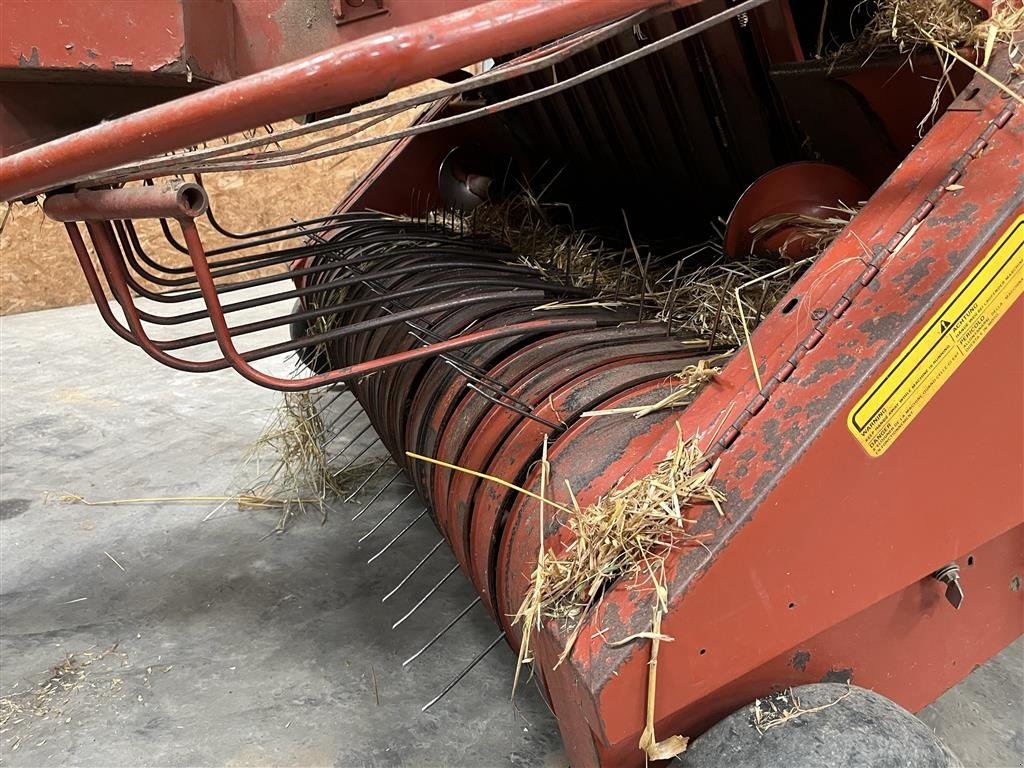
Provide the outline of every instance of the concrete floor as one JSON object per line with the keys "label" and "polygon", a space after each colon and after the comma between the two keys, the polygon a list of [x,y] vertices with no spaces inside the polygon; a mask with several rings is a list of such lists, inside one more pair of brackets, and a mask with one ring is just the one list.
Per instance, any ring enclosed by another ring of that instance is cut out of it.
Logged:
{"label": "concrete floor", "polygon": [[[231,373],[198,376],[168,371],[108,332],[91,306],[0,319],[2,482],[0,498],[0,694],[19,705],[41,704],[11,717],[0,735],[0,761],[8,766],[361,765],[564,765],[557,729],[537,691],[529,687],[509,706],[514,657],[502,643],[441,703],[424,715],[419,708],[497,634],[479,606],[420,661],[403,670],[401,662],[474,597],[461,575],[453,576],[411,619],[393,632],[389,626],[452,566],[450,554],[440,552],[382,610],[379,599],[439,537],[425,518],[371,567],[364,561],[419,511],[410,504],[361,545],[356,540],[406,492],[397,483],[386,491],[378,508],[352,523],[357,506],[338,504],[323,527],[312,517],[297,521],[285,535],[270,536],[276,513],[225,508],[205,523],[216,502],[136,503],[120,506],[88,506],[59,501],[54,495],[76,493],[88,500],[223,495],[238,490],[238,462],[255,438],[280,395],[258,389]],[[921,714],[968,766],[1024,766],[1022,642],[1017,642]],[[32,692],[68,654],[76,654],[75,687],[39,701]]]}

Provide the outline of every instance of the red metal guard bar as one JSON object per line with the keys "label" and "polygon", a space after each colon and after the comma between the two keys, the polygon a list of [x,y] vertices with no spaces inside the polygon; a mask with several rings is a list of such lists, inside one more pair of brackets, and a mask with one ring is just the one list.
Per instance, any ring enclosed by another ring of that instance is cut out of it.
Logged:
{"label": "red metal guard bar", "polygon": [[490,57],[502,55],[661,4],[666,0],[491,0],[468,9],[363,38],[281,66],[123,117],[0,159],[0,199],[8,201],[27,197],[89,174],[290,117],[359,102]]}

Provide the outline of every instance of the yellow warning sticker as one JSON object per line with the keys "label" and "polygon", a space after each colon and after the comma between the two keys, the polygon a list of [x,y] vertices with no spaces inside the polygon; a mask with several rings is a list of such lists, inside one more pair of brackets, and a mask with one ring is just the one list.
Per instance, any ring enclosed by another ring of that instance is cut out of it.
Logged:
{"label": "yellow warning sticker", "polygon": [[852,409],[847,420],[851,433],[871,456],[880,456],[887,450],[1004,314],[1024,292],[1024,214],[1008,228],[989,253],[973,270],[945,303]]}

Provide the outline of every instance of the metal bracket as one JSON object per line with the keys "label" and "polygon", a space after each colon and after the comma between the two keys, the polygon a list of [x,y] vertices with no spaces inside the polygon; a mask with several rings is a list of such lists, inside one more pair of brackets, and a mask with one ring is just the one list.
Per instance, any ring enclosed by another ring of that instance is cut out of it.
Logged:
{"label": "metal bracket", "polygon": [[331,11],[336,25],[339,26],[389,12],[385,6],[385,0],[330,0]]}

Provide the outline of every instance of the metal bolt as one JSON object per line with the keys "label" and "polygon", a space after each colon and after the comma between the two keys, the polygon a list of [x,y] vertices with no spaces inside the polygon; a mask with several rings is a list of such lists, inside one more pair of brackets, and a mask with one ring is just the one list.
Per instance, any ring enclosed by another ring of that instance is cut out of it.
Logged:
{"label": "metal bolt", "polygon": [[736,18],[739,28],[746,28],[749,23],[749,16],[747,12],[744,12],[739,14]]}
{"label": "metal bolt", "polygon": [[933,578],[946,585],[945,594],[946,598],[955,609],[959,610],[964,600],[964,592],[960,585],[959,572],[959,566],[955,563],[950,563],[931,574]]}
{"label": "metal bolt", "polygon": [[816,320],[820,320],[824,318],[827,312],[826,308],[819,307],[812,310],[811,315],[812,319]]}

